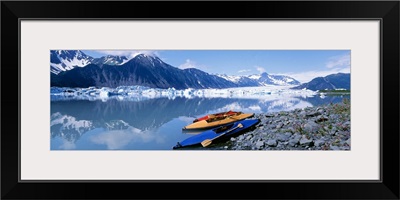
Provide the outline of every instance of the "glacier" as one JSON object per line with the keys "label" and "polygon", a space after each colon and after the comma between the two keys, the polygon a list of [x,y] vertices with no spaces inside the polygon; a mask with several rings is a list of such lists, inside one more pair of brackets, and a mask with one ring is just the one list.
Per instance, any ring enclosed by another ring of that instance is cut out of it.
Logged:
{"label": "glacier", "polygon": [[98,100],[107,101],[108,99],[112,99],[134,101],[139,101],[157,98],[163,98],[174,99],[178,97],[181,97],[189,99],[196,98],[228,98],[251,99],[273,100],[285,98],[304,97],[302,98],[312,97],[318,94],[316,91],[306,89],[298,90],[290,89],[291,86],[283,86],[269,85],[271,86],[249,87],[240,87],[220,89],[193,89],[191,88],[180,90],[173,88],[163,89],[146,87],[144,86],[121,86],[114,88],[103,87],[99,88],[95,87],[83,88],[55,87],[50,88],[51,101],[66,100]]}

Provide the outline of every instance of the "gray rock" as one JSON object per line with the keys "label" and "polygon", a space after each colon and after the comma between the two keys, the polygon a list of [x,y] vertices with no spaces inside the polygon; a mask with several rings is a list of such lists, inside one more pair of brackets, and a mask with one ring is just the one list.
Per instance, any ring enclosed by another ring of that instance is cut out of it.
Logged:
{"label": "gray rock", "polygon": [[334,136],[334,134],[335,136],[337,132],[337,128],[335,127],[331,127],[333,128],[329,131],[328,132],[329,134]]}
{"label": "gray rock", "polygon": [[243,134],[242,136],[241,134],[238,138],[238,140],[242,141],[244,138]]}
{"label": "gray rock", "polygon": [[275,139],[271,139],[267,141],[267,145],[273,147],[277,146],[277,141]]}
{"label": "gray rock", "polygon": [[276,125],[275,124],[271,124],[267,127],[270,129],[275,129],[276,127]]}
{"label": "gray rock", "polygon": [[295,139],[290,139],[289,141],[289,145],[293,147],[294,147],[298,144],[300,139],[298,138],[293,138]]}
{"label": "gray rock", "polygon": [[230,137],[230,141],[236,141],[236,138],[232,137],[231,139]]}
{"label": "gray rock", "polygon": [[321,113],[316,111],[313,111],[306,114],[306,116],[310,117],[314,117],[320,115],[321,115]]}
{"label": "gray rock", "polygon": [[337,114],[331,114],[330,116],[333,120],[337,120],[339,117],[339,115]]}
{"label": "gray rock", "polygon": [[285,142],[283,141],[288,141],[290,137],[291,136],[289,136],[285,134],[277,134],[276,136],[276,140],[278,141]]}
{"label": "gray rock", "polygon": [[265,136],[268,135],[268,132],[261,132],[261,134]]}
{"label": "gray rock", "polygon": [[351,138],[349,138],[349,139],[344,142],[348,145],[351,146]]}
{"label": "gray rock", "polygon": [[312,121],[308,121],[305,125],[304,123],[303,129],[308,133],[312,133],[316,132],[319,128],[319,125],[316,123]]}
{"label": "gray rock", "polygon": [[295,139],[299,141],[302,137],[300,134],[297,133],[293,135],[293,139]]}
{"label": "gray rock", "polygon": [[323,122],[328,121],[328,118],[325,116],[321,116],[323,115],[319,116],[318,116],[315,121],[318,122]]}
{"label": "gray rock", "polygon": [[314,146],[319,147],[325,143],[325,141],[323,140],[315,140],[314,142]]}
{"label": "gray rock", "polygon": [[350,126],[351,122],[350,124],[350,121],[348,121],[344,123],[343,126],[347,126],[346,127]]}
{"label": "gray rock", "polygon": [[251,135],[247,135],[249,136],[245,136],[247,137],[244,139],[249,140],[254,136]]}
{"label": "gray rock", "polygon": [[312,139],[308,139],[304,137],[299,141],[299,144],[302,146],[311,146],[311,145],[313,141]]}
{"label": "gray rock", "polygon": [[333,150],[339,150],[341,149],[337,146],[330,145],[330,149]]}
{"label": "gray rock", "polygon": [[259,149],[264,146],[264,141],[261,140],[261,141],[256,142],[256,145],[255,145],[257,149]]}
{"label": "gray rock", "polygon": [[[288,127],[288,130],[292,133],[296,132],[294,131],[296,130],[292,127]],[[292,124],[294,122],[289,122]]]}
{"label": "gray rock", "polygon": [[284,135],[288,137],[289,137],[293,134],[290,132],[286,132]]}
{"label": "gray rock", "polygon": [[339,148],[342,150],[350,150],[350,147],[348,146],[343,146]]}

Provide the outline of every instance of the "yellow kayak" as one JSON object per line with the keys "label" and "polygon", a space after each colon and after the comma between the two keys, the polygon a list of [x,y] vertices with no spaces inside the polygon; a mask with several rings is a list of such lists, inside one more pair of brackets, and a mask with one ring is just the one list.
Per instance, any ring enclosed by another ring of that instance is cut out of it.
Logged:
{"label": "yellow kayak", "polygon": [[227,116],[226,118],[222,119],[217,119],[215,120],[211,119],[198,121],[194,123],[188,125],[184,127],[183,126],[183,130],[189,130],[202,129],[206,129],[215,127],[223,125],[248,118],[253,117],[254,115],[254,113],[239,113],[241,114]]}

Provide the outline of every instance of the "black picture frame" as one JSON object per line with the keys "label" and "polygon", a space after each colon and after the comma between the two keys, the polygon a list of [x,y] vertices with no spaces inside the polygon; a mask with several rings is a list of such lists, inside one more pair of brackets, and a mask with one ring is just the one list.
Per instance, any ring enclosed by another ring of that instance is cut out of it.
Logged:
{"label": "black picture frame", "polygon": [[[399,65],[399,1],[232,1],[71,1],[1,1],[1,80],[2,108],[1,123],[1,199],[8,199],[161,199],[316,199],[399,199]],[[336,19],[340,20],[357,19],[377,19],[381,20],[381,113],[381,181],[375,181],[273,181],[244,181],[240,182],[198,181],[150,181],[136,182],[122,181],[118,182],[74,181],[46,182],[19,182],[19,141],[18,134],[20,130],[20,106],[19,53],[20,49],[19,36],[19,19],[180,19],[184,20],[243,19],[261,20],[266,19]],[[162,10],[155,12],[152,8],[156,7]],[[228,191],[221,189],[227,187]]]}

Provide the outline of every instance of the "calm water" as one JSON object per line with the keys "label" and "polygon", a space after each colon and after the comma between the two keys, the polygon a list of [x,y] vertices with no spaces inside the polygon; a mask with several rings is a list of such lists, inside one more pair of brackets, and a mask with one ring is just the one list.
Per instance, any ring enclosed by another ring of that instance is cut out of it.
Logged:
{"label": "calm water", "polygon": [[182,128],[192,122],[194,118],[211,113],[220,112],[231,110],[255,113],[264,113],[293,110],[293,109],[326,104],[332,102],[334,103],[341,102],[343,98],[349,98],[349,96],[327,96],[323,98],[317,96],[309,98],[297,98],[270,100],[213,98],[209,99],[199,98],[190,99],[182,98],[177,98],[173,99],[163,98],[138,101],[121,101],[114,99],[106,101],[71,100],[58,101],[51,101],[51,150],[170,150],[177,142],[189,137],[194,133],[182,133]]}

